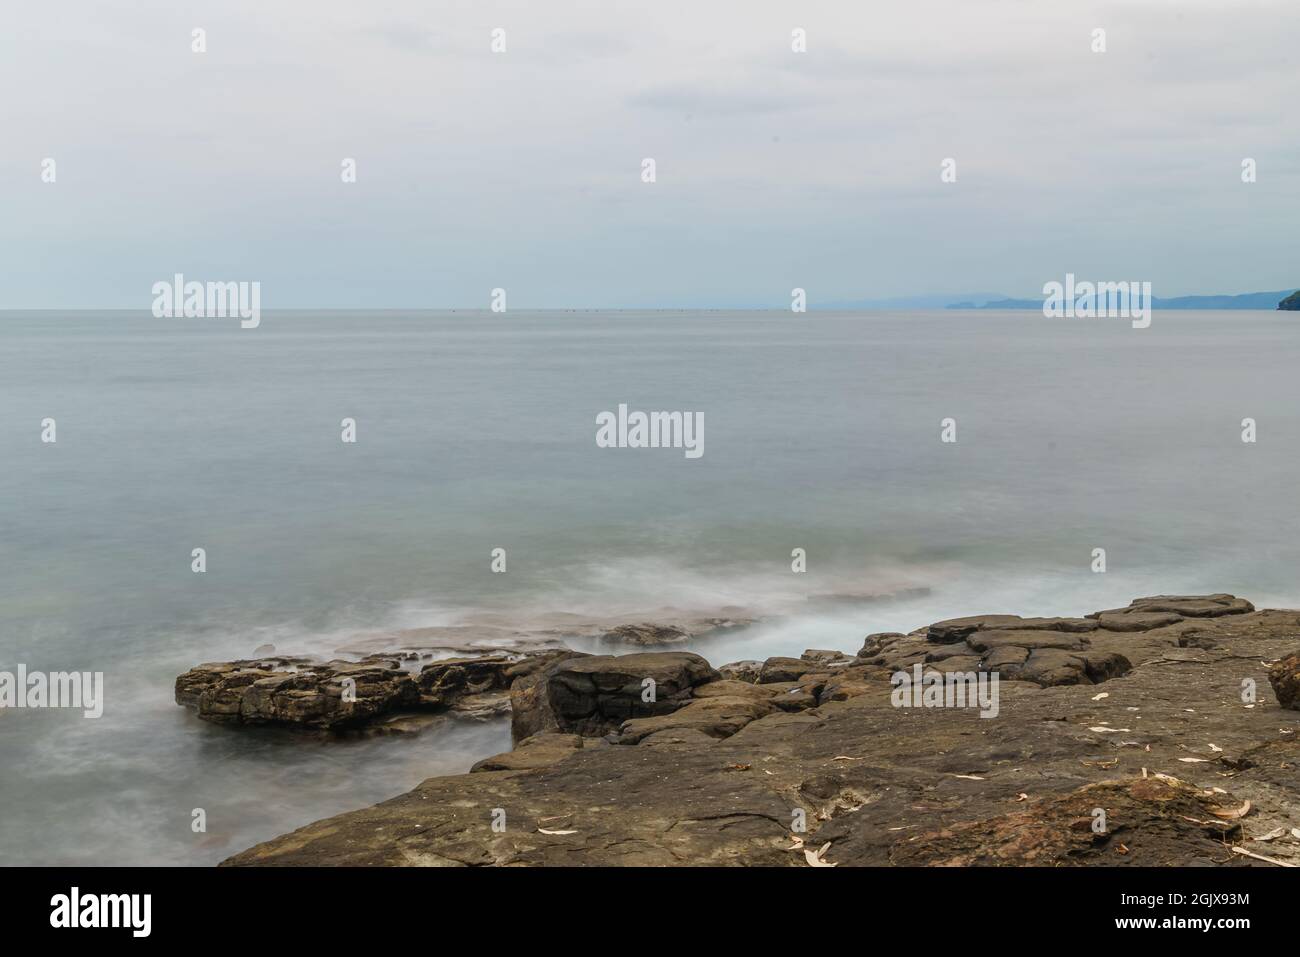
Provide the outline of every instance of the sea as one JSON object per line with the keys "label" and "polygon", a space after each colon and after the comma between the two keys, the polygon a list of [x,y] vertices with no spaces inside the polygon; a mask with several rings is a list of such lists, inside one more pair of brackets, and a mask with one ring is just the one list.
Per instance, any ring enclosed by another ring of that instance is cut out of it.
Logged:
{"label": "sea", "polygon": [[[823,648],[855,652],[868,632],[910,630],[943,618],[967,614],[1080,615],[1151,594],[1233,592],[1266,607],[1300,607],[1297,477],[1300,467],[1300,320],[1290,313],[1156,310],[1146,330],[1121,319],[1048,319],[1036,311],[838,312],[617,311],[271,312],[250,330],[234,319],[161,319],[135,312],[0,312],[0,670],[103,672],[105,709],[98,719],[71,709],[0,709],[0,864],[212,865],[243,848],[332,814],[372,804],[510,747],[508,721],[445,721],[417,736],[327,740],[288,731],[209,725],[173,701],[174,678],[197,663],[253,656],[257,648],[334,658],[360,636],[379,644],[410,629],[529,637],[574,622],[722,616],[744,622],[686,643],[715,664]],[[676,447],[601,447],[596,421],[619,409],[693,413],[703,454]]]}

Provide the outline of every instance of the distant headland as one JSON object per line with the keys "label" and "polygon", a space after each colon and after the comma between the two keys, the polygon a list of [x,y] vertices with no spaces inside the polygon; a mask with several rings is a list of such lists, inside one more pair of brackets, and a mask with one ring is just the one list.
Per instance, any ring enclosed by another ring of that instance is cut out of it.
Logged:
{"label": "distant headland", "polygon": [[[1185,296],[1168,298],[1152,297],[1152,307],[1160,309],[1211,310],[1300,310],[1300,291],[1282,290],[1273,292],[1259,292],[1234,295]],[[999,310],[1028,309],[1039,310],[1043,308],[1043,298],[1033,299],[1005,298],[981,301],[969,300],[951,303],[944,307],[950,309],[976,309]]]}

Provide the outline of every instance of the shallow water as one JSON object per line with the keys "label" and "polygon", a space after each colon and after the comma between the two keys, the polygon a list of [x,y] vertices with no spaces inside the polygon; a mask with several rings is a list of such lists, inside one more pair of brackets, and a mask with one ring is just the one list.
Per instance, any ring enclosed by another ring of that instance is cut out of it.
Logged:
{"label": "shallow water", "polygon": [[[122,313],[0,314],[0,669],[104,670],[108,703],[99,721],[64,711],[0,711],[0,863],[213,863],[246,845],[338,811],[375,802],[509,746],[506,724],[449,725],[417,738],[332,742],[206,726],[171,701],[174,676],[199,661],[249,655],[256,646],[331,654],[354,633],[448,624],[488,611],[522,627],[556,611],[590,616],[739,605],[764,621],[692,644],[715,663],[822,647],[856,651],[866,631],[908,630],[944,616],[975,613],[1080,614],[1155,592],[1235,591],[1261,604],[1298,605],[1294,478],[1300,426],[1295,378],[1300,342],[1296,318],[1274,313],[1156,313],[1150,330],[1134,330],[1121,320],[1046,321],[1038,313],[509,313],[267,314],[256,331],[222,320],[162,320]],[[675,449],[597,449],[595,415],[618,406],[703,412],[705,455],[692,461]],[[358,420],[358,444],[340,443],[341,418]],[[507,548],[508,572],[491,574],[489,551]],[[790,573],[790,550],[807,549],[808,573]],[[957,419],[957,443],[940,443],[940,419]],[[40,443],[40,421],[57,419],[58,443]],[[1239,441],[1245,416],[1258,419],[1259,442]],[[208,572],[190,572],[193,547],[207,548]],[[1090,572],[1092,548],[1107,549],[1107,573]],[[191,810],[206,809],[208,833],[191,832]],[[896,600],[866,597],[920,588]]]}

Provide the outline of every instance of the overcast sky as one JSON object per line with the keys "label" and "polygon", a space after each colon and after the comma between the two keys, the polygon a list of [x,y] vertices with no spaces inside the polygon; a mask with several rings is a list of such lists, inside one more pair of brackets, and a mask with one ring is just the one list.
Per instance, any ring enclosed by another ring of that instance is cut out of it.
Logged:
{"label": "overcast sky", "polygon": [[[459,2],[304,0],[53,0],[5,4],[0,27],[0,308],[150,307],[152,283],[181,271],[188,279],[260,280],[263,307],[486,307],[492,287],[507,288],[510,307],[787,306],[794,285],[817,302],[976,290],[1034,296],[1053,277],[1152,281],[1156,296],[1300,287],[1300,29],[1298,0],[788,0],[466,0]],[[357,159],[358,183],[340,182],[343,158]],[[191,53],[191,29],[207,30],[207,53]],[[642,158],[657,160],[657,183],[641,183]],[[1242,184],[1241,161],[1258,161],[1258,183]],[[491,30],[506,30],[507,53],[491,53]],[[807,30],[807,53],[791,52],[793,28]],[[945,157],[957,160],[957,183],[940,182]],[[1105,28],[1107,53],[1091,52],[1093,29]],[[55,184],[40,181],[45,157],[57,161]]]}

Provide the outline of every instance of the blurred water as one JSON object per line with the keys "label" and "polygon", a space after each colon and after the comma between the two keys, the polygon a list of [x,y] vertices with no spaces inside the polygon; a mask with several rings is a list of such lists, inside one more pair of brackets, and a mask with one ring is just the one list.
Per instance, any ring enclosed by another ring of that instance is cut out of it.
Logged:
{"label": "blurred water", "polygon": [[[123,313],[0,313],[0,669],[104,670],[107,707],[97,722],[70,712],[0,711],[0,861],[7,863],[212,863],[252,842],[401,792],[430,774],[454,772],[510,744],[505,725],[449,726],[417,738],[324,743],[206,726],[171,701],[173,677],[196,662],[250,654],[260,644],[330,653],[352,632],[443,623],[480,609],[512,616],[737,604],[767,617],[761,624],[694,644],[715,663],[826,646],[855,651],[867,630],[908,630],[944,616],[985,612],[1076,615],[1154,592],[1231,590],[1262,604],[1299,605],[1294,487],[1300,431],[1298,320],[1276,313],[1157,312],[1150,330],[1132,330],[1124,320],[1047,320],[1037,313],[268,313],[255,331],[226,320],[163,320]],[[595,447],[595,415],[618,406],[703,412],[705,454]],[[806,597],[924,587],[930,591],[891,601],[826,603]],[[508,549],[508,573],[489,573],[491,548]],[[358,420],[358,444],[340,443],[341,418]],[[957,419],[958,443],[939,442],[940,419]],[[1240,442],[1241,419],[1258,419],[1259,443]],[[808,550],[808,574],[788,570],[793,547]],[[58,420],[58,443],[39,442],[42,418]],[[1090,573],[1092,548],[1107,548],[1108,573]],[[207,548],[208,573],[191,573],[190,550]],[[206,808],[209,833],[190,832],[192,808]]]}

